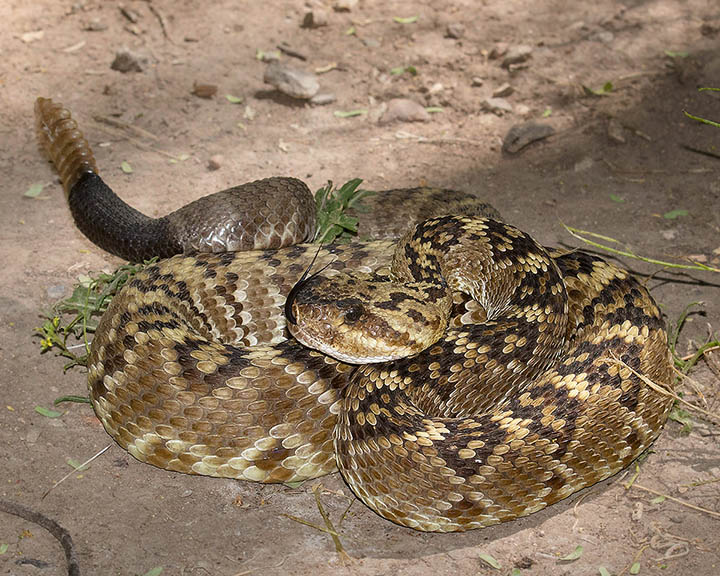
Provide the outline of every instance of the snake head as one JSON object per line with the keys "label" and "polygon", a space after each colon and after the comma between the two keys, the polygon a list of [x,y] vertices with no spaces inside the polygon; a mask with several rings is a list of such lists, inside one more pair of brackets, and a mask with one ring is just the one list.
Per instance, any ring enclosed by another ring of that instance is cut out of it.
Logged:
{"label": "snake head", "polygon": [[389,282],[387,278],[369,274],[339,274],[330,278],[317,274],[298,282],[287,297],[285,308],[289,332],[301,343],[344,362],[358,364],[385,362],[417,354],[440,339],[447,325],[451,302],[449,290],[444,287],[441,299],[430,297],[426,284],[400,285]]}

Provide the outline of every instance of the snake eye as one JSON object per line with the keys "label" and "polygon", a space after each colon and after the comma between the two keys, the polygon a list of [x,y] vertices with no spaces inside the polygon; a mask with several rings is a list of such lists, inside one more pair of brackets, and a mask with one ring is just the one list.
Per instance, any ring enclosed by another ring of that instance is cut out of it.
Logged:
{"label": "snake eye", "polygon": [[358,304],[359,305],[354,305],[347,309],[344,315],[345,321],[349,323],[353,323],[358,321],[362,315],[364,311],[363,306]]}

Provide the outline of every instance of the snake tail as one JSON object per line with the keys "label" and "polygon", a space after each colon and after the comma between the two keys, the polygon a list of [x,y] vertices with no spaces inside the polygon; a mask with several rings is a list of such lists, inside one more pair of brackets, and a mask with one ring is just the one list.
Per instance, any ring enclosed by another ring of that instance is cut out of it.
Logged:
{"label": "snake tail", "polygon": [[151,218],[127,204],[98,175],[95,159],[89,145],[69,111],[60,104],[45,98],[38,98],[35,107],[37,137],[41,146],[59,173],[73,218],[80,231],[97,246],[124,259],[137,262],[156,257],[164,258],[183,253],[211,252],[215,253],[257,249],[274,249],[311,239],[315,231],[314,217],[315,207],[314,197],[306,184],[296,178],[276,177],[263,179],[230,188],[198,199],[163,217]]}

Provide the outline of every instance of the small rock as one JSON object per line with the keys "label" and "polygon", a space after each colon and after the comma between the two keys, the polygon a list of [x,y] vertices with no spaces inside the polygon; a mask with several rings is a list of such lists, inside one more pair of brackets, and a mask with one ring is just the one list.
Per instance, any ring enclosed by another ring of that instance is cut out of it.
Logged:
{"label": "small rock", "polygon": [[251,121],[256,117],[256,112],[250,105],[246,105],[244,111],[243,117],[248,120]]}
{"label": "small rock", "polygon": [[349,12],[356,8],[359,0],[336,0],[333,6],[333,9],[338,12]]}
{"label": "small rock", "polygon": [[509,48],[503,59],[502,66],[504,68],[508,68],[512,65],[515,65],[524,62],[530,58],[532,53],[532,47],[525,45],[517,45]]}
{"label": "small rock", "polygon": [[514,110],[515,114],[522,116],[527,116],[530,112],[531,111],[530,107],[524,104],[520,104],[516,105]]}
{"label": "small rock", "polygon": [[361,41],[366,47],[371,48],[376,48],[380,46],[380,41],[374,38],[368,37],[363,37],[362,36]]}
{"label": "small rock", "polygon": [[510,84],[506,83],[500,86],[493,91],[493,97],[500,98],[509,96],[514,93],[514,88]]}
{"label": "small rock", "polygon": [[31,428],[28,432],[25,438],[26,443],[31,445],[36,443],[39,438],[40,434],[39,430],[35,428]]}
{"label": "small rock", "polygon": [[590,40],[608,44],[614,40],[614,34],[609,31],[600,31],[590,37]]}
{"label": "small rock", "polygon": [[512,112],[512,105],[506,100],[502,98],[486,98],[482,104],[483,109],[494,113],[498,115],[502,115],[504,113],[508,113]]}
{"label": "small rock", "polygon": [[465,32],[465,26],[460,23],[449,23],[446,28],[445,37],[455,39],[460,39],[464,36]]}
{"label": "small rock", "polygon": [[124,73],[133,72],[141,72],[148,66],[148,59],[146,56],[132,52],[126,48],[122,48],[117,52],[111,65],[111,69]]}
{"label": "small rock", "polygon": [[264,76],[264,82],[273,86],[280,91],[294,98],[307,100],[313,97],[319,90],[320,86],[317,78],[315,74],[286,65],[274,62],[267,66]]}
{"label": "small rock", "polygon": [[65,294],[66,288],[63,284],[57,284],[56,285],[52,285],[48,287],[46,291],[49,298],[54,299],[60,299]]}
{"label": "small rock", "polygon": [[306,28],[318,28],[328,25],[328,13],[324,10],[320,8],[313,8],[312,10],[305,13],[301,27]]}
{"label": "small rock", "polygon": [[637,501],[633,504],[633,508],[631,514],[631,520],[634,522],[641,522],[643,515],[643,502]]}
{"label": "small rock", "polygon": [[471,85],[474,87],[479,87],[483,86],[483,79],[480,77],[476,76],[471,78]]}
{"label": "small rock", "polygon": [[430,94],[435,94],[443,91],[445,89],[444,88],[443,84],[438,82],[439,83],[434,83],[428,90],[429,95]]}
{"label": "small rock", "polygon": [[577,173],[583,172],[589,170],[594,164],[594,160],[589,157],[585,157],[579,161],[574,164],[574,172]]}
{"label": "small rock", "polygon": [[507,53],[508,49],[508,44],[503,42],[499,42],[492,48],[488,56],[489,59],[495,59],[499,58],[503,56]]}
{"label": "small rock", "polygon": [[224,156],[220,154],[216,154],[209,158],[207,165],[207,169],[210,171],[215,171],[219,169],[222,165],[224,161]]}
{"label": "small rock", "polygon": [[103,31],[108,29],[108,25],[97,18],[95,18],[87,23],[84,28],[84,30],[89,31]]}
{"label": "small rock", "polygon": [[216,94],[218,89],[217,85],[209,84],[205,84],[194,82],[193,87],[192,94],[198,97],[206,99],[210,99]]}
{"label": "small rock", "polygon": [[333,93],[319,93],[315,95],[309,100],[311,104],[316,105],[325,105],[333,103],[337,101],[337,96]]}
{"label": "small rock", "polygon": [[674,240],[677,236],[677,230],[673,229],[669,229],[671,230],[663,230],[661,233],[662,237],[667,240]]}
{"label": "small rock", "polygon": [[515,154],[533,142],[546,138],[554,133],[554,130],[550,125],[529,121],[524,123],[513,125],[505,136],[503,143],[503,151],[510,154]]}
{"label": "small rock", "polygon": [[397,98],[389,101],[386,110],[380,119],[380,124],[387,124],[395,121],[410,122],[425,122],[430,120],[430,116],[423,106],[412,100],[403,98]]}
{"label": "small rock", "polygon": [[611,118],[608,123],[607,132],[609,139],[615,142],[623,145],[626,141],[624,134],[624,128],[621,123],[616,120],[615,118]]}

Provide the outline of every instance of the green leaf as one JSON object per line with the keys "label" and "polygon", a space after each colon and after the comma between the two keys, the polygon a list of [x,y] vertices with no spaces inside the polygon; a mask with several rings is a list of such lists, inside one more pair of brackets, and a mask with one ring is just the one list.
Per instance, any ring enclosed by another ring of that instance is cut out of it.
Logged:
{"label": "green leaf", "polygon": [[85,403],[90,404],[91,402],[90,398],[86,396],[66,395],[67,396],[62,396],[55,399],[53,403],[55,405],[65,402],[81,403]]}
{"label": "green leaf", "polygon": [[552,113],[552,109],[549,107],[543,111],[542,116],[544,118],[550,117]]}
{"label": "green leaf", "polygon": [[162,566],[158,566],[153,568],[144,574],[143,576],[158,576],[163,572],[164,568]]}
{"label": "green leaf", "polygon": [[603,566],[599,566],[598,569],[600,576],[611,576],[610,572]]}
{"label": "green leaf", "polygon": [[41,183],[32,183],[24,193],[24,197],[34,198],[38,197],[42,193],[44,185]]}
{"label": "green leaf", "polygon": [[42,406],[35,406],[35,411],[40,414],[46,417],[51,418],[57,418],[63,415],[63,413],[48,409]]}
{"label": "green leaf", "polygon": [[653,504],[659,504],[665,501],[666,500],[666,496],[661,495],[654,498],[649,501]]}
{"label": "green leaf", "polygon": [[565,556],[559,559],[560,561],[565,562],[571,562],[575,561],[581,557],[583,552],[583,545],[578,545],[572,552]]}
{"label": "green leaf", "polygon": [[641,566],[639,562],[634,562],[631,566],[629,570],[630,575],[635,575],[639,573],[640,572],[640,568]]}
{"label": "green leaf", "polygon": [[690,433],[692,429],[693,424],[691,416],[688,412],[676,406],[674,406],[671,410],[668,418],[683,425],[683,427],[681,430],[681,434],[686,435]]}
{"label": "green leaf", "polygon": [[664,52],[668,57],[673,58],[687,58],[689,55],[689,53],[685,51],[677,51],[665,50]]}
{"label": "green leaf", "polygon": [[130,164],[126,161],[121,162],[121,168],[124,173],[129,174],[133,173],[133,169]]}
{"label": "green leaf", "polygon": [[364,115],[368,113],[368,109],[354,109],[356,110],[342,111],[338,111],[340,110],[334,112],[334,116],[340,118],[346,118],[360,116]]}
{"label": "green leaf", "polygon": [[682,209],[677,209],[669,211],[664,214],[663,213],[663,218],[672,220],[676,219],[681,216],[687,216],[688,214],[688,210]]}
{"label": "green leaf", "polygon": [[345,35],[349,36],[354,35],[356,34],[356,30],[355,26],[351,26],[345,31]]}
{"label": "green leaf", "polygon": [[520,569],[515,567],[515,568],[512,569],[510,573],[510,576],[520,576],[522,575],[522,571]]}
{"label": "green leaf", "polygon": [[439,113],[444,111],[442,107],[426,107],[425,110],[429,113]]}
{"label": "green leaf", "polygon": [[613,84],[610,82],[606,82],[602,87],[598,89],[594,89],[585,85],[582,85],[582,88],[586,95],[591,96],[605,96],[609,94],[613,89]]}
{"label": "green leaf", "polygon": [[226,94],[225,97],[230,103],[237,104],[241,103],[245,100],[244,99],[243,97],[238,97],[230,94]]}
{"label": "green leaf", "polygon": [[9,547],[10,546],[6,543],[2,543],[1,545],[0,543],[0,555],[4,555],[7,551]]}
{"label": "green leaf", "polygon": [[613,202],[622,203],[625,201],[623,198],[615,194],[610,194],[610,198]]}
{"label": "green leaf", "polygon": [[684,110],[683,109],[683,113],[689,118],[702,123],[713,126],[714,127],[720,128],[720,123],[712,121],[708,119],[693,115]]}
{"label": "green leaf", "polygon": [[393,17],[393,19],[396,23],[403,24],[408,24],[415,23],[418,19],[418,15],[413,15],[415,16],[405,17]]}
{"label": "green leaf", "polygon": [[498,561],[491,555],[486,553],[480,553],[479,556],[480,559],[491,567],[497,570],[503,569]]}

